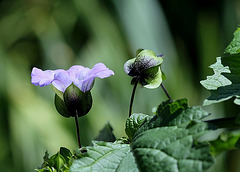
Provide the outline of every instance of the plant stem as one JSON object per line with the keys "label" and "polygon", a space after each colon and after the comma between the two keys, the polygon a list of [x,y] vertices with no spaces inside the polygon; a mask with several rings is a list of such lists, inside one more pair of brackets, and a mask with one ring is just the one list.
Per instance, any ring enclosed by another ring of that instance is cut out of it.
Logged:
{"label": "plant stem", "polygon": [[76,127],[77,133],[77,137],[78,141],[79,149],[81,149],[80,134],[79,131],[79,127],[77,115],[77,113],[76,111],[75,120]]}
{"label": "plant stem", "polygon": [[236,123],[237,115],[236,117],[232,117],[222,118],[212,120],[204,121],[205,122],[206,122],[215,126],[218,128],[230,128],[234,129],[238,128],[238,129],[240,128],[240,124],[238,124]]}
{"label": "plant stem", "polygon": [[172,102],[173,102],[170,96],[164,86],[162,82],[161,85],[161,86],[169,100]]}
{"label": "plant stem", "polygon": [[130,103],[129,114],[129,118],[131,116],[132,112],[132,107],[134,99],[134,97],[136,90],[137,85],[139,80],[139,78],[136,78],[136,81],[135,81],[132,93]]}

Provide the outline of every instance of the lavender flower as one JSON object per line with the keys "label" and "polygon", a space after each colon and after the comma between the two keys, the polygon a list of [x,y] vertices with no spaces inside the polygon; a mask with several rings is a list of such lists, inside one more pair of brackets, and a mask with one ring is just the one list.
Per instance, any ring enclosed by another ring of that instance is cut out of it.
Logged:
{"label": "lavender flower", "polygon": [[106,67],[103,63],[98,63],[91,69],[78,65],[73,66],[68,70],[59,69],[57,70],[50,70],[42,71],[42,70],[35,67],[33,69],[31,75],[31,83],[37,86],[43,87],[44,86],[52,84],[52,85],[60,91],[64,93],[67,88],[73,83],[76,86],[83,92],[90,91],[93,86],[94,80],[96,77],[103,78],[110,77],[108,76],[114,75],[114,72]]}
{"label": "lavender flower", "polygon": [[73,66],[68,70],[59,69],[57,70],[49,70],[43,71],[35,67],[33,69],[31,75],[31,83],[37,86],[41,87],[52,84],[55,92],[55,106],[57,110],[62,116],[66,117],[83,116],[87,114],[91,108],[92,104],[92,97],[90,91],[92,89],[94,81],[96,77],[103,78],[110,77],[108,76],[114,75],[114,72],[106,67],[103,63],[98,63],[91,69],[78,65]]}

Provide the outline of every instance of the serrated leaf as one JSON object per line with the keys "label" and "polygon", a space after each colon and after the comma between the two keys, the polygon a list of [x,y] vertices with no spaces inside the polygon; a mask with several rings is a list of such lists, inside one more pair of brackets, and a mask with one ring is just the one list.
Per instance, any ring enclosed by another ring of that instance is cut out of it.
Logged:
{"label": "serrated leaf", "polygon": [[173,113],[177,110],[180,109],[184,109],[188,107],[188,104],[187,99],[180,99],[178,100],[177,100],[173,102],[172,102],[169,100],[162,102],[158,107],[157,112],[158,114],[163,113],[165,112],[162,112],[166,109],[168,109],[171,111],[168,113]]}
{"label": "serrated leaf", "polygon": [[192,135],[188,133],[186,129],[173,126],[174,127],[166,127],[156,128],[149,130],[145,131],[134,138],[132,145],[132,149],[137,163],[141,171],[152,172],[192,172],[199,172],[207,170],[213,163],[214,161],[209,151],[209,145],[205,143],[196,143]]}
{"label": "serrated leaf", "polygon": [[[197,141],[199,137],[208,130],[208,125],[200,120],[209,114],[198,107],[188,107],[186,99],[182,99],[174,102],[167,101],[162,103],[158,108],[157,113],[153,118],[143,114],[136,114],[129,118],[129,125],[133,130],[137,129],[137,132],[133,132],[133,139],[131,144],[126,144],[122,141],[116,141],[115,143],[103,142],[93,142],[93,146],[89,147],[86,147],[86,153],[80,153],[74,156],[75,159],[69,168],[69,171],[75,172],[80,171],[98,171],[121,172],[130,171],[135,172],[142,171],[159,172],[157,171],[170,172],[174,171],[181,172],[190,171],[199,172],[207,170],[214,162],[209,150],[209,144]],[[59,153],[53,156],[50,160],[56,162],[55,159],[66,160],[71,154],[69,150],[62,148]],[[54,170],[53,166],[62,171],[61,164],[68,170],[68,164],[59,162],[58,164],[51,164],[53,165],[48,167]]]}
{"label": "serrated leaf", "polygon": [[71,167],[69,171],[71,172],[88,171],[94,171],[115,172],[123,172],[128,171],[131,166],[131,171],[138,172],[137,167],[134,161],[128,161],[129,159],[133,159],[131,151],[130,153],[130,148],[128,144],[109,143],[107,142],[92,142],[94,143],[93,147],[87,147],[87,152],[83,154],[79,155],[78,159],[77,159],[73,162]]}
{"label": "serrated leaf", "polygon": [[211,96],[204,100],[203,105],[209,105],[214,103],[218,103],[229,99],[235,97],[234,103],[240,105],[240,89],[239,91],[240,83],[240,52],[239,54],[240,46],[240,29],[239,27],[235,33],[234,32],[234,37],[232,41],[226,49],[225,52],[226,54],[222,57],[217,57],[217,62],[209,67],[213,69],[215,75],[209,76],[207,76],[207,79],[200,82],[203,86],[211,92]]}
{"label": "serrated leaf", "polygon": [[[188,107],[187,100],[185,99],[182,99],[171,102],[168,100],[160,104],[157,110],[157,115],[153,117],[153,118],[142,125],[136,133],[140,133],[147,130],[158,127],[169,126],[179,126],[186,127],[190,125],[194,126],[191,124],[191,121],[197,122],[201,122],[201,119],[210,115],[209,113],[205,111],[199,106],[192,107]],[[208,126],[204,124],[206,128]],[[203,126],[199,127],[202,128],[202,127]]]}
{"label": "serrated leaf", "polygon": [[140,113],[136,114],[133,114],[126,120],[125,131],[129,138],[131,140],[133,136],[138,129],[143,123],[145,120],[150,119],[153,117]]}
{"label": "serrated leaf", "polygon": [[152,119],[144,123],[137,131],[134,135],[131,147],[140,171],[153,172],[181,172],[190,171],[199,172],[206,171],[215,162],[210,152],[209,144],[202,142],[198,142],[198,138],[208,131],[208,124],[201,121],[202,118],[209,115],[208,113],[204,111],[199,107],[188,107],[185,98],[171,103],[170,101],[163,102],[158,108],[157,113]]}
{"label": "serrated leaf", "polygon": [[116,171],[115,169],[115,172],[139,172],[138,168],[137,167],[137,163],[136,165],[135,160],[133,156],[132,152],[129,152],[123,159],[119,165]]}

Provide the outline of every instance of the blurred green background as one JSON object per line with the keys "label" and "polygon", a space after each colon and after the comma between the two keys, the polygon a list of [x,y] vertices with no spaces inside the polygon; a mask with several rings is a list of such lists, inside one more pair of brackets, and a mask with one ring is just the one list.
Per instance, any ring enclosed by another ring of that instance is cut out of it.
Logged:
{"label": "blurred green background", "polygon": [[[91,140],[97,136],[100,129],[109,121],[113,127],[117,138],[125,136],[124,129],[125,121],[128,115],[129,102],[132,89],[130,82],[131,78],[124,73],[123,66],[128,59],[134,57],[137,48],[151,49],[158,54],[163,53],[165,56],[162,68],[167,77],[164,84],[173,99],[188,98],[190,105],[200,105],[209,94],[198,82],[214,72],[207,67],[215,62],[215,58],[222,55],[224,49],[232,39],[232,35],[240,21],[240,0],[198,0],[194,1],[188,0],[179,1],[175,0],[98,0],[0,0],[0,128],[0,170],[6,172],[29,172],[41,164],[44,153],[47,149],[51,155],[56,153],[62,145],[72,150],[77,149],[74,120],[64,118],[57,113],[53,104],[54,94],[50,86],[42,88],[34,86],[30,83],[30,74],[33,66],[44,69],[67,69],[74,64],[78,64],[92,68],[95,63],[102,62],[115,72],[115,76],[101,80],[97,78],[92,91],[93,101],[93,107],[88,115],[79,119],[82,144],[86,146],[91,144]],[[152,115],[152,108],[167,99],[161,88],[153,90],[138,87],[132,112],[140,112]],[[239,167],[240,158],[239,151],[230,151],[217,157],[217,163],[208,171],[215,172],[236,172]],[[239,114],[239,108],[230,101],[204,108],[212,113],[212,118]]]}

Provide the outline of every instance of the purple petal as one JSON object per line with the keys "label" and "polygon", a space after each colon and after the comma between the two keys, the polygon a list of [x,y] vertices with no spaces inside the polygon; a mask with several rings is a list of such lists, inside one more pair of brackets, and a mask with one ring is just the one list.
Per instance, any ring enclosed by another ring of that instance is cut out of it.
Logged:
{"label": "purple petal", "polygon": [[54,79],[52,83],[54,87],[55,87],[62,92],[65,92],[66,88],[70,85],[71,85],[73,81],[71,76],[70,75],[68,71],[63,70],[59,70],[55,73],[54,78]]}
{"label": "purple petal", "polygon": [[68,71],[70,76],[71,76],[72,80],[84,80],[88,75],[88,74],[91,70],[89,68],[78,65],[75,65],[71,67]]}
{"label": "purple petal", "polygon": [[[81,87],[80,89],[84,92],[88,91],[92,88],[94,80],[96,77],[103,78],[110,77],[108,76],[114,75],[114,72],[106,67],[103,63],[99,63],[95,65],[90,71],[87,76],[86,75],[84,79],[81,83]],[[75,86],[77,83],[74,82]]]}
{"label": "purple petal", "polygon": [[55,75],[54,71],[49,70],[43,71],[42,70],[35,67],[32,69],[31,76],[31,82],[32,84],[37,86],[39,85],[41,87],[51,84],[54,78],[54,73]]}
{"label": "purple petal", "polygon": [[88,74],[90,75],[101,78],[101,79],[104,78],[108,77],[115,74],[114,73],[114,72],[108,68],[102,63],[98,63],[90,70],[92,71]]}
{"label": "purple petal", "polygon": [[52,83],[59,91],[64,92],[68,86],[74,83],[80,90],[84,92],[88,91],[92,88],[94,80],[96,77],[103,78],[110,77],[108,76],[114,75],[114,72],[106,67],[103,63],[98,63],[91,69],[78,65],[73,66],[68,70],[66,71],[61,69],[57,70],[51,70],[41,71],[43,70],[37,68],[33,68],[31,76],[32,76],[32,81],[31,79],[32,84],[42,86],[40,87],[48,85]]}

